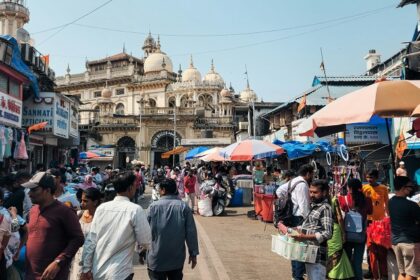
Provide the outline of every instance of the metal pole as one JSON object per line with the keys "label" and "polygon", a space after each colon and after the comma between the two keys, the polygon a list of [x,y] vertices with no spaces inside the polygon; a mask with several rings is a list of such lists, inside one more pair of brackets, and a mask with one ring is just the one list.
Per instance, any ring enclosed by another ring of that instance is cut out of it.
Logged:
{"label": "metal pole", "polygon": [[255,106],[255,102],[256,101],[252,100],[253,114],[253,139],[256,139],[256,121]]}
{"label": "metal pole", "polygon": [[141,156],[142,142],[142,99],[140,99],[139,104],[140,105],[139,110],[139,120],[140,124],[139,135],[140,133],[139,141],[140,141],[139,146],[140,150],[139,148],[139,156],[138,154],[140,161],[141,159],[140,154]]}
{"label": "metal pole", "polygon": [[[177,109],[176,104],[175,102],[174,107],[174,136],[173,149],[177,148],[176,147],[176,107]],[[173,169],[175,166],[175,154],[171,155],[173,156]]]}

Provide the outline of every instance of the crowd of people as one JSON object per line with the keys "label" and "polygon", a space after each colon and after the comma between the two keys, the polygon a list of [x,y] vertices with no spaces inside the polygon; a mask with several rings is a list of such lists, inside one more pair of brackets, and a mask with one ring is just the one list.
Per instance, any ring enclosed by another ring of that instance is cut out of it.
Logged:
{"label": "crowd of people", "polygon": [[[387,279],[387,256],[391,251],[387,248],[369,241],[366,229],[373,223],[389,216],[392,230],[392,251],[396,258],[401,279],[417,279],[420,275],[420,206],[408,199],[417,191],[417,187],[400,169],[395,179],[395,194],[391,195],[387,187],[378,182],[378,170],[370,170],[366,175],[367,184],[363,185],[359,179],[351,178],[340,192],[333,195],[328,180],[315,178],[314,166],[309,164],[301,166],[296,175],[293,170],[283,171],[260,162],[252,166],[238,163],[208,164],[193,165],[187,162],[183,167],[151,167],[140,166],[127,170],[116,170],[108,167],[103,170],[82,165],[79,169],[63,168],[53,168],[45,171],[40,166],[33,175],[22,171],[2,177],[0,181],[0,279],[133,279],[133,257],[138,254],[141,263],[147,264],[149,279],[182,279],[185,259],[194,269],[199,254],[197,232],[193,216],[197,213],[197,202],[216,185],[230,185],[235,175],[248,175],[258,184],[277,183],[276,198],[290,200],[290,217],[282,221],[295,240],[319,246],[315,263],[291,262],[293,279],[304,279],[304,274],[310,279],[361,279],[365,276],[374,279]],[[153,201],[146,212],[138,203],[143,197],[146,186],[150,186],[154,193]],[[362,263],[367,248],[368,272],[363,276]]]}
{"label": "crowd of people", "polygon": [[[291,262],[293,279],[304,279],[305,273],[309,279],[388,279],[387,257],[390,253],[396,257],[399,273],[399,279],[418,279],[420,275],[420,205],[408,199],[416,193],[417,187],[407,176],[396,176],[394,182],[395,194],[390,195],[388,188],[378,182],[378,170],[370,170],[366,176],[367,184],[363,185],[359,179],[349,179],[344,189],[332,197],[328,180],[314,180],[314,167],[310,165],[302,165],[296,178],[290,177],[288,182],[280,186],[276,191],[277,197],[288,199],[288,195],[293,207],[291,216],[280,223],[279,230],[282,225],[288,227],[287,232],[292,232],[291,236],[297,241],[304,242],[318,246],[316,263],[304,263],[296,261]],[[384,245],[374,243],[367,237],[367,229],[374,221],[383,221],[386,217],[390,217],[392,242],[392,252]],[[364,275],[362,267],[365,248],[367,249],[368,270]]]}

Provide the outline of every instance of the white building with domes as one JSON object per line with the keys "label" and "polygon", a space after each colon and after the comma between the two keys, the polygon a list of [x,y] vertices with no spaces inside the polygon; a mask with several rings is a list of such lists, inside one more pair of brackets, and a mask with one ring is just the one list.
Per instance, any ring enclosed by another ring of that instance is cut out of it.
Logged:
{"label": "white building with domes", "polygon": [[[142,47],[144,58],[138,58],[124,52],[94,61],[86,61],[86,70],[82,73],[72,74],[69,66],[66,75],[56,79],[56,90],[65,94],[79,97],[82,102],[80,120],[82,143],[86,149],[93,145],[114,147],[115,151],[113,163],[114,167],[124,167],[127,161],[136,159],[152,165],[173,164],[172,156],[168,159],[162,158],[162,154],[171,150],[176,146],[224,146],[235,141],[238,130],[242,130],[251,135],[252,131],[247,124],[249,119],[251,103],[259,104],[257,95],[248,84],[238,96],[231,87],[228,89],[222,75],[217,72],[213,59],[204,78],[194,64],[192,55],[186,69],[175,72],[171,58],[164,51],[159,38],[155,40],[149,32]],[[271,108],[278,107],[278,103],[263,103]],[[177,163],[183,157],[176,156]]]}

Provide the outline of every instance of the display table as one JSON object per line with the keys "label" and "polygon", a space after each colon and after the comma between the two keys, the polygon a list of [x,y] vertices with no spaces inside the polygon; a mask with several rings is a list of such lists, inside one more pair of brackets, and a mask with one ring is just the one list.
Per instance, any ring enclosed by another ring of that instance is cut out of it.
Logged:
{"label": "display table", "polygon": [[273,205],[274,196],[270,194],[265,194],[255,193],[254,191],[254,209],[257,216],[260,216],[263,221],[268,222],[273,222],[273,209],[272,205]]}

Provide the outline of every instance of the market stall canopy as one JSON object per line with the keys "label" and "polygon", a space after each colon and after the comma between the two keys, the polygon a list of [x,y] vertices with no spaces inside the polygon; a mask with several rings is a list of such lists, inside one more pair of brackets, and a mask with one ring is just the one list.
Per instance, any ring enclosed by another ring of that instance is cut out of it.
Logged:
{"label": "market stall canopy", "polygon": [[280,155],[284,153],[284,149],[279,146],[266,141],[251,139],[253,140],[246,140],[234,143],[220,150],[219,153],[225,160],[234,161],[249,161],[257,159],[267,158],[274,157]]}
{"label": "market stall canopy", "polygon": [[326,129],[330,135],[343,129],[342,125],[348,124],[369,122],[372,117],[376,114],[382,117],[406,117],[411,115],[415,109],[420,103],[420,81],[393,80],[395,81],[387,81],[379,82],[355,91],[337,99],[315,113],[301,124],[297,130],[301,136],[313,136],[315,132],[319,136],[324,136]]}
{"label": "market stall canopy", "polygon": [[274,141],[274,144],[281,146],[287,153],[287,157],[291,160],[312,155],[316,152],[322,151],[323,152],[332,152],[333,150],[331,146],[328,142],[324,141],[320,141],[312,143],[312,142],[303,143],[298,141],[290,141],[284,142],[278,141]]}
{"label": "market stall canopy", "polygon": [[200,159],[206,162],[220,162],[225,161],[224,156],[223,158],[220,154],[220,150],[223,148],[218,147],[210,149],[213,152],[205,154],[204,156],[200,157]]}
{"label": "market stall canopy", "polygon": [[96,153],[91,152],[87,151],[89,152],[82,152],[79,154],[79,158],[82,159],[90,159],[95,158],[104,157],[107,155]]}
{"label": "market stall canopy", "polygon": [[195,148],[194,148],[187,152],[186,157],[185,159],[189,160],[195,158],[196,156],[197,155],[205,151],[209,150],[209,148],[208,147],[200,146]]}
{"label": "market stall canopy", "polygon": [[113,161],[114,157],[104,156],[103,157],[99,157],[87,159],[87,162],[97,162],[101,161],[99,162]]}
{"label": "market stall canopy", "polygon": [[162,154],[161,157],[163,159],[167,159],[172,155],[180,154],[188,150],[188,149],[182,146],[179,146],[175,148],[174,149],[169,151]]}

